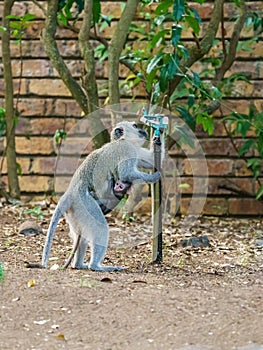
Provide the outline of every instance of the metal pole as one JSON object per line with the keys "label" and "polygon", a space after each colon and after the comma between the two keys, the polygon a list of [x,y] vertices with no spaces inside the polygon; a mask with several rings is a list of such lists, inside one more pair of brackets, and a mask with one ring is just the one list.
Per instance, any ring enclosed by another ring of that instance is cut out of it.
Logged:
{"label": "metal pole", "polygon": [[[153,236],[152,257],[152,263],[162,263],[162,188],[161,179],[153,185],[153,205],[152,209],[153,223]],[[157,135],[153,138],[154,150],[154,164],[155,170],[161,171],[161,142],[160,135],[157,131]]]}
{"label": "metal pole", "polygon": [[[152,263],[161,263],[163,259],[162,254],[162,188],[161,179],[156,183],[151,186],[152,192],[152,210],[153,232],[152,257]],[[155,171],[161,172],[161,158],[162,156],[161,131],[164,132],[168,127],[168,117],[158,114],[149,114],[143,109],[143,116],[139,119],[144,123],[152,127],[154,131],[153,147],[154,155],[154,165]]]}

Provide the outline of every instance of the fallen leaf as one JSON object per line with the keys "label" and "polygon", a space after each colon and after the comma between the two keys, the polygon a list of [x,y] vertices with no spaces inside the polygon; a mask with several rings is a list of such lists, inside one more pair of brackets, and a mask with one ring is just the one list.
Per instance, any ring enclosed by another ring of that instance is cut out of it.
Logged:
{"label": "fallen leaf", "polygon": [[61,333],[57,335],[56,338],[60,340],[66,341],[64,334]]}
{"label": "fallen leaf", "polygon": [[53,264],[50,269],[51,270],[58,270],[59,269],[59,265],[57,264]]}
{"label": "fallen leaf", "polygon": [[34,324],[41,325],[43,325],[49,322],[50,320],[49,318],[48,320],[44,320],[34,321]]}
{"label": "fallen leaf", "polygon": [[132,283],[138,283],[147,284],[147,282],[143,280],[133,280]]}
{"label": "fallen leaf", "polygon": [[30,282],[29,280],[27,284],[28,288],[33,287],[37,284],[36,283],[35,280],[30,280]]}

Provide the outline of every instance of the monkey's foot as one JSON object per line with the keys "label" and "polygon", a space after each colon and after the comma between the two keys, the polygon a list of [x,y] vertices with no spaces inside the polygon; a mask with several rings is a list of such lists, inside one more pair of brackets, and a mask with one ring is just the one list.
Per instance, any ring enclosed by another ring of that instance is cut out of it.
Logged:
{"label": "monkey's foot", "polygon": [[79,265],[81,264],[75,264],[77,265],[72,265],[72,268],[75,269],[90,269],[88,264],[83,264]]}
{"label": "monkey's foot", "polygon": [[99,265],[99,266],[84,264],[80,264],[82,265],[76,265],[71,267],[74,269],[89,269],[93,271],[101,271],[110,272],[117,271],[121,271],[124,269],[120,266],[107,266]]}
{"label": "monkey's foot", "polygon": [[90,265],[89,268],[94,271],[105,271],[110,272],[117,271],[121,271],[124,269],[120,266],[102,266],[104,265],[95,266]]}

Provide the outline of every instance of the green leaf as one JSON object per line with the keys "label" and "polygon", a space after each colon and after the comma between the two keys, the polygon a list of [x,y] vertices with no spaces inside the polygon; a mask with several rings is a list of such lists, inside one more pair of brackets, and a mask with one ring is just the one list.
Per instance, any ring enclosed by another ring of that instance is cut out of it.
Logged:
{"label": "green leaf", "polygon": [[189,15],[188,15],[184,17],[186,21],[195,34],[198,35],[200,31],[200,27],[199,22],[196,18]]}
{"label": "green leaf", "polygon": [[150,92],[151,94],[152,90],[154,79],[156,76],[156,70],[152,70],[149,74],[146,75],[146,90],[149,94]]}
{"label": "green leaf", "polygon": [[149,74],[152,70],[157,68],[158,63],[163,59],[163,55],[164,54],[160,53],[158,54],[151,59],[147,67],[146,72],[147,73]]}
{"label": "green leaf", "polygon": [[200,25],[202,22],[202,21],[198,12],[196,9],[191,7],[190,10],[191,13],[193,13],[194,17],[198,22]]}
{"label": "green leaf", "polygon": [[16,163],[17,173],[17,175],[22,176],[23,175],[22,168],[21,164],[20,163]]}
{"label": "green leaf", "polygon": [[161,69],[159,80],[159,84],[161,92],[165,92],[167,89],[168,85],[168,81],[169,73],[168,68],[169,67],[165,66]]}
{"label": "green leaf", "polygon": [[201,81],[199,76],[198,73],[194,72],[192,72],[193,74],[193,85],[198,88],[200,87]]}
{"label": "green leaf", "polygon": [[95,23],[98,23],[100,19],[101,9],[101,7],[100,0],[94,0],[93,3],[93,19]]}
{"label": "green leaf", "polygon": [[24,22],[26,22],[31,21],[36,19],[36,16],[32,14],[28,13],[21,17],[21,21]]}
{"label": "green leaf", "polygon": [[57,19],[59,23],[65,26],[67,26],[68,22],[68,20],[66,16],[61,12],[58,12],[57,15]]}
{"label": "green leaf", "polygon": [[178,58],[177,58],[173,56],[171,56],[168,64],[167,71],[168,69],[168,74],[167,74],[169,79],[175,78],[173,77],[175,76],[178,69]]}
{"label": "green leaf", "polygon": [[61,142],[66,139],[67,135],[66,131],[63,129],[59,129],[58,131],[57,129],[54,135],[54,137],[56,144],[62,143]]}
{"label": "green leaf", "polygon": [[179,186],[179,188],[186,189],[190,188],[190,185],[187,183],[181,183]]}
{"label": "green leaf", "polygon": [[0,263],[0,282],[2,282],[4,278],[4,269],[2,263]]}
{"label": "green leaf", "polygon": [[12,23],[11,21],[9,25],[10,27],[10,28],[14,29],[21,30],[21,23],[17,21],[12,21]]}
{"label": "green leaf", "polygon": [[77,5],[79,14],[83,11],[84,7],[84,1],[86,0],[75,0],[75,1]]}
{"label": "green leaf", "polygon": [[196,126],[196,123],[195,119],[189,112],[186,108],[179,106],[175,106],[175,108],[183,119],[192,130],[194,131]]}
{"label": "green leaf", "polygon": [[178,44],[177,47],[178,51],[181,55],[182,57],[187,58],[189,57],[189,52],[187,48],[185,46],[181,45]]}
{"label": "green leaf", "polygon": [[100,15],[104,22],[105,21],[108,25],[110,28],[111,24],[111,17],[101,14]]}
{"label": "green leaf", "polygon": [[263,185],[260,185],[260,186],[256,194],[256,199],[259,200],[263,195]]}
{"label": "green leaf", "polygon": [[195,101],[195,95],[193,94],[189,94],[187,102],[188,106],[188,108],[190,108],[194,105]]}
{"label": "green leaf", "polygon": [[213,134],[214,128],[214,122],[212,117],[206,114],[198,114],[196,118],[196,123],[201,124],[202,124],[203,130],[209,134],[211,136]]}
{"label": "green leaf", "polygon": [[154,19],[154,22],[156,26],[160,26],[164,21],[166,19],[166,15],[161,15],[157,17]]}
{"label": "green leaf", "polygon": [[21,19],[21,17],[17,15],[9,15],[5,17],[8,19],[10,19],[20,21]]}
{"label": "green leaf", "polygon": [[171,99],[173,100],[188,96],[189,92],[190,91],[186,88],[182,89],[177,91],[176,89],[175,92],[172,94]]}
{"label": "green leaf", "polygon": [[161,2],[160,3],[156,9],[155,13],[156,13],[157,16],[163,14],[167,14],[168,11],[169,13],[169,9],[173,4],[173,0],[165,0]]}
{"label": "green leaf", "polygon": [[263,159],[263,131],[261,131],[258,136],[257,145],[257,149],[259,153],[259,154]]}
{"label": "green leaf", "polygon": [[172,27],[172,35],[171,39],[173,46],[176,46],[180,40],[181,39],[182,27],[181,25],[177,24],[173,24]]}
{"label": "green leaf", "polygon": [[183,0],[174,0],[173,13],[174,19],[177,21],[181,20],[182,17],[184,13],[185,9],[185,1]]}
{"label": "green leaf", "polygon": [[243,155],[245,154],[252,149],[254,149],[255,145],[255,140],[253,139],[249,139],[245,141],[241,147],[239,147],[238,151],[239,155]]}
{"label": "green leaf", "polygon": [[160,31],[154,36],[149,44],[150,48],[153,48],[159,45],[157,44],[166,37],[165,36],[169,34],[170,31],[166,29]]}

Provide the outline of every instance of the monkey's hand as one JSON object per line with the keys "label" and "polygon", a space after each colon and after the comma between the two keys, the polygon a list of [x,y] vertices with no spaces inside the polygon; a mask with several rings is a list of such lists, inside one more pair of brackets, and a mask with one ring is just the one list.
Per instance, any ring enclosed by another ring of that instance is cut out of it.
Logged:
{"label": "monkey's hand", "polygon": [[159,171],[154,172],[152,175],[152,179],[154,179],[150,182],[154,183],[160,180],[161,176],[161,172]]}

